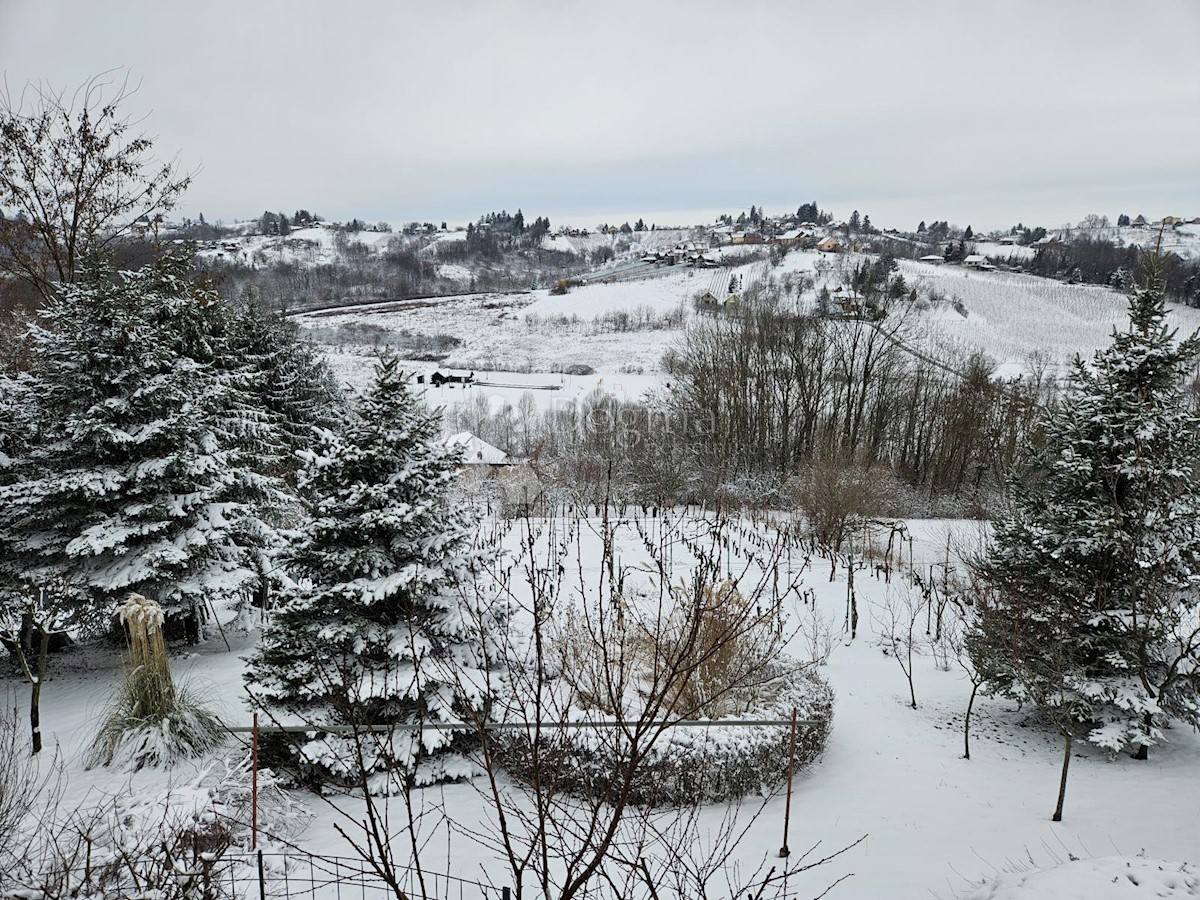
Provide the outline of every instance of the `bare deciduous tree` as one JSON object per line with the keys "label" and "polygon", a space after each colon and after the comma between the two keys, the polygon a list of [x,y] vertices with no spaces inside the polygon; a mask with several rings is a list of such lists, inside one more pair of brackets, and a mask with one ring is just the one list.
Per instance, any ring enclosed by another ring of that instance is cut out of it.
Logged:
{"label": "bare deciduous tree", "polygon": [[73,283],[87,252],[110,247],[117,240],[152,230],[179,201],[193,175],[182,172],[176,159],[162,161],[153,156],[154,139],[137,130],[141,120],[130,117],[124,109],[136,90],[124,79],[105,73],[91,78],[71,93],[41,84],[29,84],[15,96],[7,87],[0,95],[0,226],[0,275],[26,286],[45,300],[53,296],[56,283]]}

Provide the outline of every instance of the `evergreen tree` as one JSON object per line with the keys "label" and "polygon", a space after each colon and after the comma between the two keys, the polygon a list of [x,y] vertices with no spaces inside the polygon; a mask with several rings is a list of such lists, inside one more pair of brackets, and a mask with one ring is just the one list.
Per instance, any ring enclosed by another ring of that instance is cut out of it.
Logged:
{"label": "evergreen tree", "polygon": [[869,216],[870,215],[865,215],[863,219],[862,226],[863,231],[869,234],[873,232],[873,230]]}
{"label": "evergreen tree", "polygon": [[266,415],[274,429],[269,445],[257,447],[258,470],[282,477],[294,488],[299,468],[299,453],[312,446],[320,430],[331,428],[344,412],[345,403],[332,372],[325,361],[308,345],[300,340],[296,325],[281,314],[266,309],[255,294],[249,293],[232,322],[229,344],[229,359],[235,370],[244,373],[246,387]]}
{"label": "evergreen tree", "polygon": [[172,614],[183,614],[193,640],[204,611],[214,600],[242,596],[257,582],[260,554],[275,541],[275,533],[261,515],[281,498],[275,480],[254,471],[254,451],[270,442],[256,402],[247,393],[242,375],[222,367],[228,355],[222,306],[213,292],[190,281],[191,256],[170,253],[150,267],[115,278],[93,261],[81,282],[64,289],[31,331],[37,399],[36,441],[22,461],[15,483],[0,488],[0,533],[5,534],[5,569],[18,572],[29,586],[65,585],[76,605],[106,620],[116,602],[132,591],[154,597]]}
{"label": "evergreen tree", "polygon": [[[308,453],[300,482],[311,504],[312,518],[297,533],[284,557],[295,582],[269,624],[247,675],[255,696],[269,707],[321,724],[452,722],[487,702],[478,692],[466,697],[458,685],[484,683],[480,673],[489,663],[489,635],[478,627],[465,592],[476,557],[471,549],[472,521],[448,498],[457,464],[455,453],[438,441],[438,420],[419,408],[394,357],[385,357],[378,363],[375,384],[361,400],[357,416],[340,434],[326,433],[321,449]],[[380,742],[364,762],[368,775],[381,774],[380,790],[389,791],[410,782],[427,783],[462,773],[462,733],[431,731]],[[353,738],[329,736],[308,740],[299,752],[309,776],[355,782],[360,774]]]}
{"label": "evergreen tree", "polygon": [[924,233],[926,230],[926,225],[924,220],[921,220],[917,228],[917,233],[920,234]]}
{"label": "evergreen tree", "polygon": [[970,225],[968,225],[964,233],[964,240],[972,240],[974,236],[973,231]]}
{"label": "evergreen tree", "polygon": [[990,690],[1033,702],[1065,726],[1085,727],[1090,741],[1113,750],[1133,746],[1144,759],[1148,746],[1163,739],[1162,724],[1173,719],[1200,726],[1200,625],[1197,620],[1200,573],[1200,488],[1194,466],[1200,455],[1200,421],[1186,399],[1183,383],[1200,357],[1200,342],[1195,335],[1179,343],[1166,324],[1162,280],[1156,258],[1145,286],[1131,298],[1129,326],[1088,364],[1075,359],[1070,387],[1059,406],[1044,418],[1045,444],[1032,452],[1028,473],[1012,482],[1016,514],[995,524],[994,541],[982,571],[996,593],[984,607],[972,649]]}
{"label": "evergreen tree", "polygon": [[854,210],[851,215],[848,223],[850,230],[856,232],[860,230],[861,224],[860,214],[858,210]]}

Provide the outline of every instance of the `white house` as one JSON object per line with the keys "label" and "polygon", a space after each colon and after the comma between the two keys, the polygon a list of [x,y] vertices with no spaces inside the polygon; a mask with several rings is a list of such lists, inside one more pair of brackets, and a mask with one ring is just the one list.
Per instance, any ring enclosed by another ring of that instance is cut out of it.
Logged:
{"label": "white house", "polygon": [[451,448],[458,448],[462,454],[462,460],[465,465],[509,465],[511,461],[507,453],[468,432],[461,432],[445,439],[444,444]]}
{"label": "white house", "polygon": [[988,262],[985,256],[978,254],[972,254],[964,258],[963,263],[964,267],[985,270],[991,270],[996,268]]}

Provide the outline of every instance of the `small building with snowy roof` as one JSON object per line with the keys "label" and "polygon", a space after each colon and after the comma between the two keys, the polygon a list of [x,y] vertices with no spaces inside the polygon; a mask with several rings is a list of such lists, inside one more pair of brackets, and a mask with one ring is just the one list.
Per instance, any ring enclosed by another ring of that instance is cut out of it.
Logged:
{"label": "small building with snowy roof", "polygon": [[447,447],[459,449],[462,455],[462,461],[464,465],[480,465],[487,466],[510,465],[512,461],[507,453],[472,434],[468,432],[461,432],[445,439],[444,443]]}
{"label": "small building with snowy roof", "polygon": [[996,268],[988,262],[986,256],[978,254],[973,254],[965,257],[963,263],[964,267],[985,270],[990,270]]}

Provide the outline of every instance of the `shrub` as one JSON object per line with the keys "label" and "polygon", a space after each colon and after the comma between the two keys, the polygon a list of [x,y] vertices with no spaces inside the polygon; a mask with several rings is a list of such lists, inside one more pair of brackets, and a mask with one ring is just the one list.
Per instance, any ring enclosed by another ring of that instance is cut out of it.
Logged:
{"label": "shrub", "polygon": [[[638,806],[661,807],[725,801],[774,788],[786,777],[791,734],[788,725],[720,725],[722,719],[787,720],[793,711],[818,723],[797,732],[796,765],[804,767],[819,757],[826,745],[832,718],[832,690],[812,670],[782,655],[781,624],[774,614],[762,611],[757,597],[744,595],[733,581],[717,585],[685,582],[671,588],[669,605],[660,613],[637,612],[661,607],[662,598],[626,588],[618,602],[625,611],[607,627],[596,628],[604,613],[579,611],[565,619],[552,639],[558,684],[566,690],[565,722],[616,718],[639,723],[631,728],[540,728],[536,736],[523,731],[503,731],[496,739],[500,759],[513,776],[530,782],[540,772],[554,771],[558,789],[596,801],[615,802],[629,781],[628,801]],[[677,723],[698,718],[714,724],[688,727]]]}
{"label": "shrub", "polygon": [[162,765],[180,758],[194,757],[213,749],[220,744],[223,734],[221,723],[190,691],[175,684],[170,673],[162,631],[163,611],[156,602],[137,594],[132,594],[119,611],[121,621],[128,627],[129,653],[122,682],[115,699],[103,720],[91,750],[90,762],[107,765],[117,760],[128,761],[135,769],[146,765]]}
{"label": "shrub", "polygon": [[[744,726],[716,724],[704,727],[679,726],[667,728],[637,769],[628,801],[637,806],[673,807],[730,801],[754,793],[771,791],[786,779],[791,735],[788,726]],[[614,798],[620,787],[621,762],[625,759],[625,738],[619,729],[548,729],[538,736],[543,768],[561,773],[560,788],[591,798]],[[811,671],[776,666],[768,682],[772,693],[741,714],[746,718],[786,720],[796,708],[799,718],[819,721],[820,725],[797,727],[794,767],[799,771],[817,761],[825,750],[832,727],[834,693],[828,683]],[[496,740],[504,768],[516,779],[530,778],[530,736],[520,731],[505,731]]]}
{"label": "shrub", "polygon": [[807,519],[810,530],[819,543],[839,552],[844,541],[863,517],[880,515],[888,506],[888,488],[892,480],[878,468],[864,468],[849,461],[836,459],[812,464],[794,487],[795,500]]}

